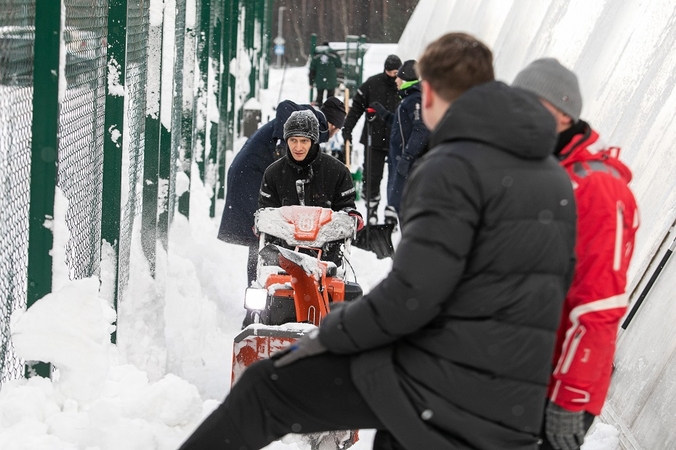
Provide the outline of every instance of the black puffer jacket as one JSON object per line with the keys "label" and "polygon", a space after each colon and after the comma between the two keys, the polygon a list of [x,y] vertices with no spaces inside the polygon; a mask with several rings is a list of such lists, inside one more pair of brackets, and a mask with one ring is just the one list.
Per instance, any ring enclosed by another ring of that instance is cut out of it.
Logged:
{"label": "black puffer jacket", "polygon": [[556,139],[552,117],[533,95],[492,81],[472,89],[455,101],[431,137],[432,150],[421,159],[405,187],[401,213],[402,236],[389,275],[367,295],[330,313],[321,324],[319,339],[332,353],[353,354],[352,373],[355,383],[375,413],[406,449],[535,449],[543,411],[555,336],[565,294],[574,268],[575,208],[571,182],[551,155]]}
{"label": "black puffer jacket", "polygon": [[303,180],[304,204],[308,206],[319,206],[336,210],[355,209],[355,202],[356,192],[352,182],[351,172],[345,165],[332,156],[323,154],[314,143],[314,147],[310,152],[317,155],[310,164],[303,166],[297,164],[289,154],[270,165],[265,172],[259,195],[259,208],[270,207],[277,207],[301,204],[296,187],[296,180]]}

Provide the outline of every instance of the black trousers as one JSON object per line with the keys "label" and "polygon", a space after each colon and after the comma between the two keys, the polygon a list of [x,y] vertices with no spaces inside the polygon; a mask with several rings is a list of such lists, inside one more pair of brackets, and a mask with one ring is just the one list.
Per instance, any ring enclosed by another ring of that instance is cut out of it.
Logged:
{"label": "black trousers", "polygon": [[317,89],[316,104],[317,106],[321,106],[323,103],[324,92],[325,90],[327,94],[326,96],[327,100],[330,97],[334,96],[335,91],[335,87],[334,89]]}
{"label": "black trousers", "polygon": [[274,368],[272,360],[263,360],[252,365],[244,372],[222,404],[213,412],[181,446],[179,450],[206,450],[219,449],[252,450],[259,449],[289,433],[308,433],[332,430],[378,429],[373,448],[380,450],[405,450],[384,427],[364,400],[350,378],[350,357],[324,354],[303,359],[282,368]]}
{"label": "black trousers", "polygon": [[[363,188],[364,198],[366,201],[380,199],[380,186],[383,176],[385,162],[388,154],[386,149],[372,148],[371,147],[370,156],[368,150],[364,157]],[[369,178],[370,180],[370,191],[368,191]]]}
{"label": "black trousers", "polygon": [[248,279],[247,287],[251,287],[251,283],[256,279],[257,275],[257,267],[259,247],[259,242],[251,243],[248,247],[247,272],[247,281]]}

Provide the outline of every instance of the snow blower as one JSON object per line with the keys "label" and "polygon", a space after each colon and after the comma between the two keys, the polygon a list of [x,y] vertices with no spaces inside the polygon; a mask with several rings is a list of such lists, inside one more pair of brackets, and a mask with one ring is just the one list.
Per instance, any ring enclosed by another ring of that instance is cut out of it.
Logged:
{"label": "snow blower", "polygon": [[[302,206],[286,206],[279,208],[264,208],[255,213],[255,227],[259,237],[260,247],[257,271],[257,279],[245,293],[245,306],[250,323],[234,338],[231,381],[233,385],[245,369],[255,362],[267,358],[275,352],[283,349],[316,327],[336,303],[353,300],[362,295],[362,289],[356,282],[345,280],[350,252],[350,246],[356,230],[355,218],[342,211],[333,211],[326,208]],[[326,448],[347,449],[359,439],[356,430],[306,435],[303,439],[313,448]]]}

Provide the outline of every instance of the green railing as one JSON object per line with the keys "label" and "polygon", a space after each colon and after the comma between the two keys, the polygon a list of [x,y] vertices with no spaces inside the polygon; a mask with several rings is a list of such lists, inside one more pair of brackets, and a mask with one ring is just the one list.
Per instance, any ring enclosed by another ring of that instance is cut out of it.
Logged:
{"label": "green railing", "polygon": [[[9,322],[15,310],[32,306],[67,278],[74,280],[98,275],[101,282],[100,295],[117,309],[134,296],[129,284],[135,273],[144,269],[153,276],[161,295],[166,274],[158,274],[157,258],[167,258],[169,232],[175,212],[190,217],[190,183],[199,181],[213,192],[211,214],[216,215],[216,198],[223,198],[225,152],[231,150],[238,131],[237,118],[244,101],[266,85],[272,0],[176,0],[173,11],[150,9],[150,0],[0,0],[0,129],[0,383],[27,375],[50,376],[50,367],[47,363],[21,361],[14,353]],[[230,72],[231,60],[246,56],[253,69],[247,78]],[[55,235],[55,228],[67,230],[66,236]],[[115,343],[124,327],[111,337]],[[246,98],[237,97],[236,92],[248,92]],[[65,249],[53,249],[54,244],[65,245]],[[66,271],[52,271],[60,264]],[[131,254],[145,255],[140,260]]]}

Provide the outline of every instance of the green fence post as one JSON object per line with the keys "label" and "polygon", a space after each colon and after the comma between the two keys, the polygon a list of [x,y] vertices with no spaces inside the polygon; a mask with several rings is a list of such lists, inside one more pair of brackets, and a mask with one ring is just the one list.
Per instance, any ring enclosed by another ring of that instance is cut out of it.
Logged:
{"label": "green fence post", "polygon": [[256,84],[253,97],[259,98],[260,90],[264,85],[263,80],[265,73],[265,66],[264,49],[267,50],[265,35],[266,15],[265,6],[266,0],[255,0],[255,22],[256,20],[255,29],[256,35],[254,40],[256,64]]}
{"label": "green fence post", "polygon": [[207,124],[208,81],[209,55],[211,4],[211,0],[199,0],[199,20],[196,53],[198,60],[198,77],[196,93],[194,101],[194,119],[195,127],[193,140],[194,144],[194,151],[193,156],[197,163],[201,182],[205,183],[206,130]]}
{"label": "green fence post", "polygon": [[358,51],[357,49],[358,59],[357,63],[358,71],[357,86],[361,86],[363,82],[363,64],[365,51],[364,47],[367,37],[367,36],[362,34],[359,38],[358,45]]}
{"label": "green fence post", "polygon": [[269,89],[269,74],[272,46],[272,35],[273,7],[273,0],[264,0],[264,12],[265,22],[262,28],[262,54],[264,59],[263,84],[264,89]]}
{"label": "green fence post", "polygon": [[221,13],[223,20],[222,25],[220,62],[223,69],[220,74],[219,83],[219,121],[218,144],[218,170],[217,175],[218,179],[217,184],[216,199],[222,199],[225,197],[225,152],[229,149],[228,144],[229,134],[227,118],[228,112],[230,71],[231,47],[229,40],[232,23],[236,21],[236,17],[230,15],[232,0],[223,0],[221,4]]}
{"label": "green fence post", "polygon": [[[194,103],[195,99],[194,90],[196,55],[196,24],[191,25],[186,23],[184,41],[183,88],[183,100],[181,130],[181,146],[183,153],[181,156],[181,167],[188,180],[188,189],[178,197],[178,212],[189,218],[190,210],[190,191],[192,171],[193,145]],[[190,16],[194,17],[197,10],[197,4],[191,3],[196,7]]]}
{"label": "green fence post", "polygon": [[[315,52],[317,41],[317,35],[314,33],[311,34],[309,59],[311,63],[311,61],[315,54]],[[310,85],[310,93],[309,95],[310,97],[309,101],[310,103],[314,102],[314,89],[312,85]]]}
{"label": "green fence post", "polygon": [[249,76],[249,92],[246,99],[243,99],[243,105],[250,98],[254,97],[256,94],[256,85],[258,66],[256,59],[255,43],[256,15],[256,0],[245,0],[245,23],[244,27],[245,45],[245,49],[250,62],[251,68]]}
{"label": "green fence post", "polygon": [[[207,109],[220,112],[220,76],[221,49],[223,30],[223,23],[219,8],[214,4],[212,9],[213,21],[213,30],[211,28],[209,50],[209,85],[211,89],[208,96],[208,101],[217,103]],[[218,161],[219,157],[218,150],[219,124],[220,118],[215,119],[208,114],[208,133],[209,138],[208,143],[207,164],[208,170],[207,183],[212,193],[209,212],[210,217],[215,217],[216,195],[218,188]]]}
{"label": "green fence post", "polygon": [[[228,88],[227,121],[226,144],[226,150],[234,150],[234,139],[239,130],[239,128],[236,120],[237,116],[236,105],[236,76],[228,71]],[[229,57],[228,68],[230,64],[237,56],[238,42],[238,38],[240,23],[240,2],[243,0],[229,0],[231,11],[230,9],[229,43]]]}
{"label": "green fence post", "polygon": [[[159,156],[161,140],[161,125],[160,121],[161,101],[161,85],[154,90],[148,88],[146,103],[145,133],[144,171],[142,218],[142,235],[141,244],[149,265],[150,274],[155,277],[157,247],[157,227],[159,183]],[[147,80],[161,80],[162,66],[162,53],[163,21],[159,26],[153,25],[149,26],[148,43],[148,65]],[[160,13],[164,16],[164,12]]]}
{"label": "green fence post", "polygon": [[[175,0],[173,15],[173,28],[163,31],[174,39],[163,39],[163,48],[166,43],[167,47],[162,49],[163,55],[168,51],[171,56],[172,66],[163,68],[160,91],[162,96],[169,99],[169,105],[160,109],[160,120],[161,126],[159,168],[158,229],[159,242],[167,253],[169,246],[169,230],[175,209],[175,170],[178,157],[178,148],[180,144],[180,130],[174,134],[175,129],[180,127],[180,115],[182,100],[182,81],[179,77],[182,70],[183,46],[176,44],[182,40],[185,18],[186,0]],[[171,20],[164,20],[164,26],[168,27],[172,24]]]}
{"label": "green fence post", "polygon": [[[30,192],[29,225],[27,307],[29,308],[41,298],[50,293],[52,288],[52,260],[54,205],[57,177],[58,122],[59,116],[60,50],[62,5],[61,1],[47,0],[36,0],[33,90],[33,110],[31,156],[31,185]],[[30,361],[26,363],[26,376],[50,377],[51,365],[42,362]]]}
{"label": "green fence post", "polygon": [[[111,245],[116,263],[111,286],[103,291],[112,293],[113,299],[105,299],[112,303],[116,312],[118,308],[119,249],[121,214],[122,153],[124,136],[125,70],[126,64],[127,0],[109,0],[108,13],[108,41],[107,61],[109,66],[116,69],[119,83],[111,93],[110,83],[105,83],[106,87],[104,155],[103,164],[102,195],[101,246]],[[111,334],[111,342],[116,343],[116,330]]]}

